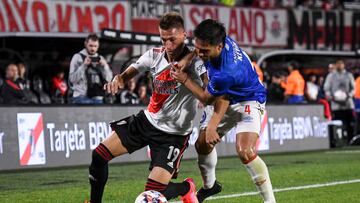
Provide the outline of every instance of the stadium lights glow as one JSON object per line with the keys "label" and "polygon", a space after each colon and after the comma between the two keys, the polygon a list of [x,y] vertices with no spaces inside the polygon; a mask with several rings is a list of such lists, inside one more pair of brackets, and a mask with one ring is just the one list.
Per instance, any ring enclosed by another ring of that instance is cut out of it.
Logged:
{"label": "stadium lights glow", "polygon": [[135,37],[136,40],[146,41],[146,35],[142,35],[136,34]]}
{"label": "stadium lights glow", "polygon": [[151,36],[150,39],[151,41],[156,42],[161,42],[161,38],[157,36]]}
{"label": "stadium lights glow", "polygon": [[105,30],[104,33],[105,36],[115,38],[116,36],[116,32],[107,30]]}
{"label": "stadium lights glow", "polygon": [[360,55],[360,49],[358,49],[354,52],[358,55]]}
{"label": "stadium lights glow", "polygon": [[129,33],[120,33],[120,38],[127,39],[131,39],[132,37],[133,36]]}

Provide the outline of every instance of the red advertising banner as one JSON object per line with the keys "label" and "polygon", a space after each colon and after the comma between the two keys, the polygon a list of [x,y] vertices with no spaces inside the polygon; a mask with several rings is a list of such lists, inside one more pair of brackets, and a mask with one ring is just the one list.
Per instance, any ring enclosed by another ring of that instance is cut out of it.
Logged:
{"label": "red advertising banner", "polygon": [[95,32],[100,32],[102,28],[109,28],[123,30],[130,30],[131,28],[130,24],[129,3],[127,2],[95,2],[97,1],[87,2],[61,1],[33,0],[0,0],[0,32],[72,32],[76,33]]}
{"label": "red advertising banner", "polygon": [[200,23],[201,21],[209,18],[218,20],[223,23],[227,29],[228,35],[236,40],[241,46],[257,46],[266,47],[277,46],[282,47],[287,45],[288,28],[287,15],[286,10],[280,9],[274,9],[268,10],[249,8],[241,8],[239,7],[233,8],[218,6],[203,6],[187,4],[183,6],[183,14],[187,31],[191,34],[196,25]]}

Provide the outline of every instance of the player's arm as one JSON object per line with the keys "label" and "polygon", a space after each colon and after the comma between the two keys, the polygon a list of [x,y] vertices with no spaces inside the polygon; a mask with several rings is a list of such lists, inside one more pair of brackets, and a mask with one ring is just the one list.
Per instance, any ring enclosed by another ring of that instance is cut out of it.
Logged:
{"label": "player's arm", "polygon": [[192,51],[186,55],[179,61],[177,65],[179,69],[183,70],[183,71],[187,69],[192,63],[196,56],[197,56],[195,51],[196,50]]}
{"label": "player's arm", "polygon": [[205,90],[197,83],[187,76],[184,80],[182,80],[184,85],[194,94],[197,99],[201,102],[205,104],[211,104],[215,101],[216,97],[209,93],[206,87]]}
{"label": "player's arm", "polygon": [[136,63],[131,64],[123,73],[116,75],[112,81],[104,85],[104,90],[107,90],[107,92],[112,94],[112,95],[116,94],[119,90],[123,89],[125,85],[128,81],[139,73],[144,72],[150,68],[152,62],[153,56],[153,50],[151,49],[147,51],[136,61]]}
{"label": "player's arm", "polygon": [[112,81],[104,85],[104,90],[105,90],[110,94],[115,95],[119,90],[123,89],[127,81],[128,81],[139,73],[139,71],[135,68],[131,66],[130,66],[122,73],[115,76]]}
{"label": "player's arm", "polygon": [[206,88],[205,89],[205,90],[196,82],[189,77],[186,72],[181,70],[177,68],[172,68],[171,71],[171,76],[179,82],[181,83],[192,92],[197,99],[201,102],[205,104],[210,104],[214,102],[216,97],[212,95],[208,92]]}
{"label": "player's arm", "polygon": [[219,142],[221,141],[220,137],[217,132],[217,128],[221,120],[226,112],[228,107],[229,107],[229,100],[224,97],[226,96],[220,96],[222,97],[217,97],[214,103],[214,111],[212,117],[211,117],[206,129],[206,143],[211,144],[209,145],[214,145]]}

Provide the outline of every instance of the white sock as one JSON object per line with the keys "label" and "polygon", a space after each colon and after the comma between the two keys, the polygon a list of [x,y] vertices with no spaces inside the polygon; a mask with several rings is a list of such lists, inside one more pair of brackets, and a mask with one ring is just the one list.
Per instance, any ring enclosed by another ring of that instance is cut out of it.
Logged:
{"label": "white sock", "polygon": [[257,189],[262,197],[265,203],[274,203],[276,202],[273,191],[272,186],[269,175],[268,170],[266,165],[263,161],[258,155],[255,159],[246,164],[244,164],[252,179],[255,184]]}
{"label": "white sock", "polygon": [[215,147],[210,154],[206,155],[198,154],[198,164],[201,174],[203,181],[203,187],[206,189],[212,188],[215,182],[216,178],[215,174],[215,170],[217,162],[217,153]]}

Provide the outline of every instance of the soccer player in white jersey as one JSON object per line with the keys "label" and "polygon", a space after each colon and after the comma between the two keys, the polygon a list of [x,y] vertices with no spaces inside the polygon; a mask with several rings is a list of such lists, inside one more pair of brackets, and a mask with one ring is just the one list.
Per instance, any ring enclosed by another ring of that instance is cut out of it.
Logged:
{"label": "soccer player in white jersey", "polygon": [[[202,59],[207,70],[209,82],[205,90],[197,84],[183,70],[187,69],[181,65],[178,69],[172,69],[171,73],[174,78],[181,82],[194,93],[195,96],[203,103],[210,104],[215,101],[214,106],[207,106],[205,110],[206,116],[205,121],[201,127],[201,133],[195,145],[198,153],[198,162],[204,185],[197,193],[198,201],[201,202],[206,198],[221,191],[221,184],[216,180],[215,173],[215,168],[217,161],[217,155],[214,147],[216,143],[220,142],[221,137],[234,127],[236,128],[236,149],[239,157],[249,173],[265,203],[272,203],[276,202],[273,192],[267,166],[257,154],[256,145],[260,132],[261,126],[261,116],[265,108],[266,96],[266,90],[260,81],[255,69],[246,53],[240,48],[234,40],[227,36],[223,25],[214,20],[209,19],[201,22],[194,30],[195,42],[195,50],[198,56]],[[190,56],[195,54],[190,54],[183,58],[192,60]],[[186,64],[186,62],[181,61],[181,64]]]}
{"label": "soccer player in white jersey", "polygon": [[[161,192],[169,200],[176,197],[181,196],[182,201],[188,203],[197,203],[195,184],[190,177],[181,183],[176,183],[170,182],[171,178],[176,174],[184,151],[188,145],[188,140],[193,128],[193,121],[196,114],[198,101],[188,89],[174,79],[170,77],[170,70],[172,66],[190,52],[189,48],[185,45],[186,33],[184,27],[184,21],[180,15],[172,12],[164,14],[160,20],[159,25],[159,30],[163,45],[163,47],[150,49],[139,58],[138,61],[130,65],[123,73],[116,75],[112,81],[103,87],[109,93],[115,94],[124,87],[124,84],[140,72],[150,71],[153,81],[153,92],[148,106],[146,110],[141,111],[137,114],[111,123],[113,131],[92,153],[92,160],[89,170],[89,176],[91,188],[91,202],[101,202],[104,188],[108,175],[108,162],[113,158],[127,153],[131,153],[148,145],[151,150],[151,155],[150,172],[147,182],[145,186],[145,190],[155,190]],[[201,80],[205,72],[202,60],[198,59],[193,62],[188,70],[189,77],[198,84],[202,84]]]}

